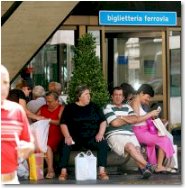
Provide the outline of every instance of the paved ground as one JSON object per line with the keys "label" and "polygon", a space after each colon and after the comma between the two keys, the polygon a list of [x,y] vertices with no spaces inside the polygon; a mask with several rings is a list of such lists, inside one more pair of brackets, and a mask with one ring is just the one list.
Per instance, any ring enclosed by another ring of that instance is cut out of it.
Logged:
{"label": "paved ground", "polygon": [[135,172],[134,172],[130,174],[116,175],[110,175],[110,180],[108,181],[102,181],[98,180],[92,181],[76,181],[73,175],[68,180],[64,182],[58,181],[58,179],[57,178],[53,179],[47,179],[36,181],[23,181],[20,183],[25,184],[58,184],[77,185],[95,185],[99,184],[104,185],[146,185],[178,185],[182,184],[182,182],[181,173],[176,174],[172,175],[168,175],[162,174],[154,175],[149,179],[147,180],[141,179],[141,175],[139,173]]}
{"label": "paved ground", "polygon": [[123,173],[119,172],[115,173],[110,173],[110,180],[108,181],[102,181],[98,180],[92,181],[77,181],[76,182],[75,177],[73,172],[70,173],[69,180],[68,180],[64,182],[60,181],[59,182],[57,177],[53,179],[45,179],[36,181],[24,180],[20,181],[22,185],[27,184],[48,184],[46,185],[54,184],[73,185],[181,185],[183,182],[183,178],[181,162],[181,135],[177,135],[173,138],[175,138],[175,143],[178,144],[178,153],[179,169],[178,173],[174,174],[154,174],[147,180],[141,179],[141,176],[138,171],[134,171]]}

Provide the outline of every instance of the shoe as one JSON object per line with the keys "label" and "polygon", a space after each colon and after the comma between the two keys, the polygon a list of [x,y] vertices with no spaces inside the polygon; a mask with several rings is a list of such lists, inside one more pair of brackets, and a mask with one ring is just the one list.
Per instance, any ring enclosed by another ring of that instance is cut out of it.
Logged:
{"label": "shoe", "polygon": [[68,174],[66,173],[61,173],[58,178],[60,181],[66,181],[68,178]]}
{"label": "shoe", "polygon": [[175,174],[179,172],[175,169],[173,168],[167,168],[166,171],[171,174]]}
{"label": "shoe", "polygon": [[158,171],[154,170],[156,171],[153,173],[158,174],[177,174],[178,172],[178,171],[172,168],[165,168],[164,170]]}
{"label": "shoe", "polygon": [[101,172],[103,173],[99,173],[98,178],[101,180],[109,180],[109,177],[106,172]]}
{"label": "shoe", "polygon": [[146,169],[150,170],[151,173],[154,173],[157,166],[158,165],[153,165],[149,163],[146,164]]}
{"label": "shoe", "polygon": [[144,179],[148,179],[152,174],[150,170],[146,168],[145,169],[141,169],[142,177]]}
{"label": "shoe", "polygon": [[47,173],[47,174],[45,178],[49,179],[53,179],[55,177],[55,173],[54,172],[51,172]]}

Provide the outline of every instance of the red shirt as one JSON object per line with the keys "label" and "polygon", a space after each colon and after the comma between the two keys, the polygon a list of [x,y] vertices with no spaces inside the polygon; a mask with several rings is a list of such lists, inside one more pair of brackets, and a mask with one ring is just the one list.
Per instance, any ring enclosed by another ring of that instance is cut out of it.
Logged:
{"label": "red shirt", "polygon": [[17,147],[15,140],[15,133],[17,133],[20,140],[24,140],[25,141],[30,142],[31,137],[30,136],[30,129],[27,117],[25,112],[21,105],[18,104],[14,102],[12,102],[8,100],[4,100],[2,104],[1,105],[1,174],[10,173],[16,170],[17,170],[18,160],[16,147]]}

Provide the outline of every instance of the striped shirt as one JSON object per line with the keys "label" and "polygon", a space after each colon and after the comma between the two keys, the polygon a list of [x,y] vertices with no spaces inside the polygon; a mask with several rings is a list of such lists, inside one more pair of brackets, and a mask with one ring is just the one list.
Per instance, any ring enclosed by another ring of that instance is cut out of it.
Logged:
{"label": "striped shirt", "polygon": [[31,138],[30,136],[30,132],[28,120],[24,110],[23,109],[20,105],[14,102],[12,102],[8,100],[4,100],[1,105],[1,173],[10,173],[16,170],[17,168],[17,160],[18,160],[16,147],[17,147],[15,139],[15,134],[16,132],[20,140],[24,140],[25,141],[30,142]]}
{"label": "striped shirt", "polygon": [[124,104],[120,107],[115,106],[117,105],[112,104],[108,104],[104,109],[103,111],[105,115],[108,125],[107,124],[106,134],[107,136],[114,133],[120,133],[122,132],[128,134],[133,134],[132,129],[130,124],[126,124],[119,127],[113,127],[111,124],[111,122],[117,118],[119,116],[135,115],[135,114],[131,106],[127,104]]}

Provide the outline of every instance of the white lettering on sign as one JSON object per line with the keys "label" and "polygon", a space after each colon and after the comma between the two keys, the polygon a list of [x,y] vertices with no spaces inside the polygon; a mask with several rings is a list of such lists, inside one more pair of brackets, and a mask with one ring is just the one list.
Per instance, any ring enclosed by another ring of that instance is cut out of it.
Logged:
{"label": "white lettering on sign", "polygon": [[144,19],[145,17],[145,21],[150,22],[150,21],[161,22],[169,22],[168,16],[167,18],[166,16],[160,17],[152,17],[145,15]]}
{"label": "white lettering on sign", "polygon": [[142,21],[142,17],[138,16],[133,16],[135,17],[128,15],[123,16],[119,15],[115,16],[111,15],[107,15],[107,20],[110,21],[116,22],[123,21],[137,21],[141,22]]}

